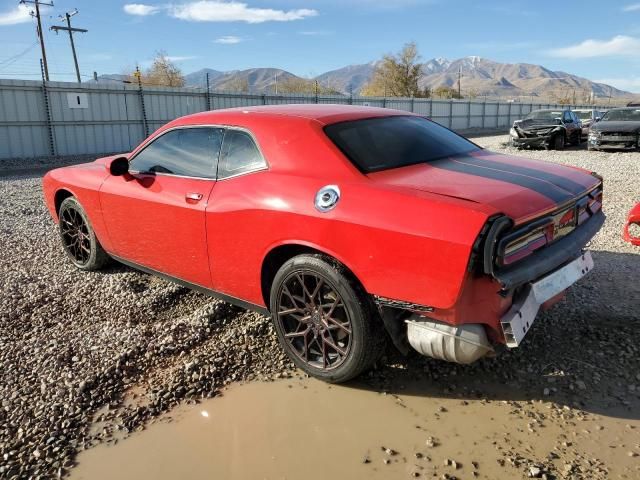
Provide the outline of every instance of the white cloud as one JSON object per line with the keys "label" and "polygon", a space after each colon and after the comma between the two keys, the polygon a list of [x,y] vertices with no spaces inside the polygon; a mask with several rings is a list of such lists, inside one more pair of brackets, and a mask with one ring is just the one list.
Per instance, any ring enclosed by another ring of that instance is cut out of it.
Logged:
{"label": "white cloud", "polygon": [[145,16],[152,15],[160,11],[162,7],[150,5],[133,3],[135,4],[128,4],[124,5],[123,9],[128,15]]}
{"label": "white cloud", "polygon": [[606,78],[595,80],[593,81],[597,83],[601,83],[615,87],[622,90],[638,93],[640,93],[640,76],[635,77],[613,78]]}
{"label": "white cloud", "polygon": [[588,39],[578,44],[566,47],[550,50],[548,53],[552,56],[566,58],[587,58],[611,56],[638,56],[640,53],[640,39],[630,36],[618,35],[609,40],[602,40]]}
{"label": "white cloud", "polygon": [[0,25],[11,25],[15,24],[24,23],[30,21],[31,17],[29,13],[32,10],[24,4],[20,4],[13,9],[9,11],[0,13]]}
{"label": "white cloud", "polygon": [[640,3],[634,3],[636,4],[632,4],[624,6],[622,10],[626,12],[636,11],[640,11]]}
{"label": "white cloud", "polygon": [[271,21],[293,21],[315,16],[319,13],[315,10],[311,9],[278,10],[269,8],[259,8],[251,7],[244,3],[235,1],[217,0],[201,0],[193,2],[175,5],[170,8],[170,15],[176,18],[188,21],[205,22],[234,22],[261,23]]}
{"label": "white cloud", "polygon": [[243,38],[236,36],[231,35],[227,36],[223,36],[218,38],[214,40],[214,43],[231,45],[233,44],[237,44],[243,42],[244,40]]}

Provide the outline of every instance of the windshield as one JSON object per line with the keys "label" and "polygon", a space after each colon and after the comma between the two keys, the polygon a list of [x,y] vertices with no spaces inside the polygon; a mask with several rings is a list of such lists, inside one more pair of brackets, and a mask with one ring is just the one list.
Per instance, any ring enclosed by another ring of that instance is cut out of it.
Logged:
{"label": "windshield", "polygon": [[602,119],[602,121],[640,121],[640,109],[620,109],[618,110],[611,110],[606,113]]}
{"label": "windshield", "polygon": [[528,114],[525,118],[525,120],[548,120],[552,121],[556,119],[561,118],[563,114],[563,112],[559,110],[554,111],[548,110],[541,110],[537,111],[534,111]]}
{"label": "windshield", "polygon": [[421,117],[409,116],[393,116],[359,120],[338,123],[325,127],[326,134],[362,172],[368,173],[426,162],[479,150],[478,146],[436,123]]}
{"label": "windshield", "polygon": [[573,112],[577,115],[580,120],[591,120],[592,118],[592,111],[590,110],[586,110],[588,111],[575,111]]}

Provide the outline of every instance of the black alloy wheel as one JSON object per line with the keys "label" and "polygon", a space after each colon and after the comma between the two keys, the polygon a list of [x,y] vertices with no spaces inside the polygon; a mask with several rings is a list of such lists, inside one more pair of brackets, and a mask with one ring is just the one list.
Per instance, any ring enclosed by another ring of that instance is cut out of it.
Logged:
{"label": "black alloy wheel", "polygon": [[75,266],[83,270],[95,270],[100,268],[108,262],[109,258],[97,239],[86,214],[79,202],[73,197],[68,197],[62,203],[59,209],[58,216],[59,231],[64,250]]}
{"label": "black alloy wheel", "polygon": [[381,321],[369,297],[355,279],[351,278],[342,266],[321,255],[299,255],[286,262],[276,274],[271,292],[271,311],[280,342],[292,361],[300,368],[311,375],[332,382],[341,382],[351,379],[371,367],[380,354],[385,340],[385,333],[381,328]]}

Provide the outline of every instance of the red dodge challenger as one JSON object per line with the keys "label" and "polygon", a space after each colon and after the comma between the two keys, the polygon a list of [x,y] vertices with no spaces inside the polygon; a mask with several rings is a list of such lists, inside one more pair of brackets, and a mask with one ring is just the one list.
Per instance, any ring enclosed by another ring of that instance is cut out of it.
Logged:
{"label": "red dodge challenger", "polygon": [[603,225],[601,176],[585,170],[490,152],[424,117],[395,110],[333,105],[283,105],[210,111],[179,118],[156,131],[131,153],[50,171],[43,179],[45,197],[69,259],[81,270],[96,270],[112,259],[224,300],[272,316],[280,342],[295,364],[312,375],[333,382],[347,381],[374,364],[388,338],[404,352],[409,345],[422,354],[451,362],[468,363],[494,353],[496,346],[518,347],[541,309],[552,304],[569,287],[594,267],[585,246]]}

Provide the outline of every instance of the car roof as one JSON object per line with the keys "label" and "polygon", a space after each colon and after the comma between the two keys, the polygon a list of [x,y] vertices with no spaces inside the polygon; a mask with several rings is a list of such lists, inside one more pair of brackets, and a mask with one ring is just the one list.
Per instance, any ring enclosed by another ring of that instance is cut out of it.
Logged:
{"label": "car roof", "polygon": [[551,109],[539,109],[533,110],[529,113],[540,112],[546,112],[561,111],[565,111],[569,110],[568,108],[564,107],[559,107],[561,108]]}
{"label": "car roof", "polygon": [[406,115],[414,115],[410,112],[384,108],[362,106],[331,104],[288,104],[282,105],[248,106],[202,112],[179,118],[178,123],[194,124],[201,123],[214,123],[222,121],[229,116],[236,117],[240,115],[255,115],[261,118],[293,117],[316,121],[325,125],[345,121],[379,117]]}

